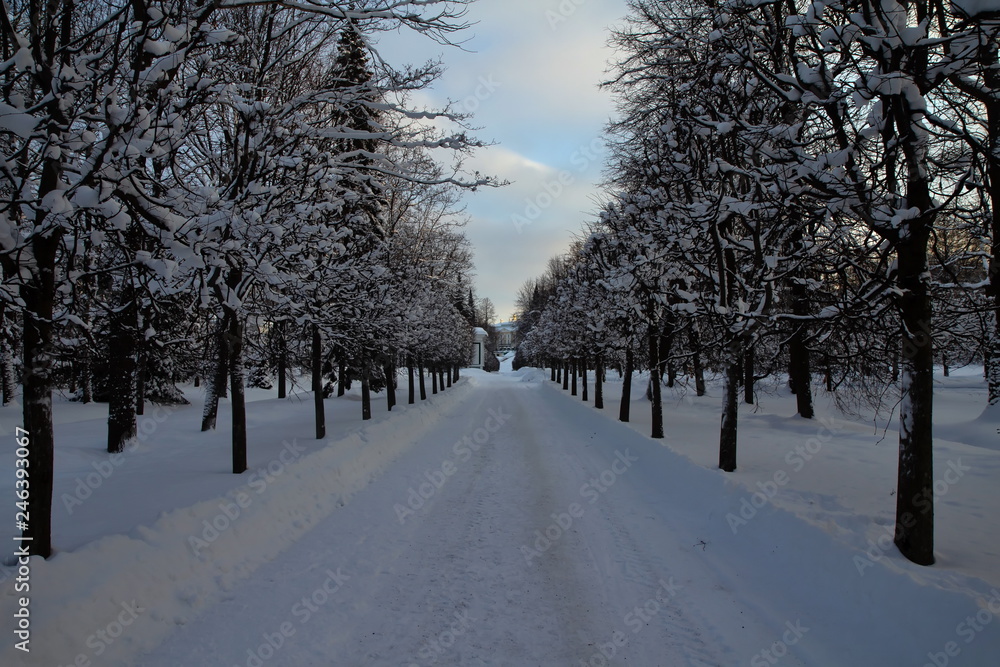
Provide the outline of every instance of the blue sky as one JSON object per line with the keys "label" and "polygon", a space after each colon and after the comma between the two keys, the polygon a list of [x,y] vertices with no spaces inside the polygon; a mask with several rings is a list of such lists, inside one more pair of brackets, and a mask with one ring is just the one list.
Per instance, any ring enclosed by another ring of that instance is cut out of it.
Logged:
{"label": "blue sky", "polygon": [[613,53],[606,47],[608,25],[618,24],[626,12],[625,0],[479,0],[471,4],[467,18],[478,23],[464,34],[464,50],[444,47],[414,35],[394,34],[381,37],[379,51],[390,63],[417,63],[441,55],[448,69],[433,90],[422,91],[416,101],[433,106],[449,99],[474,112],[475,135],[496,145],[480,151],[467,166],[512,182],[508,187],[466,195],[471,220],[466,232],[476,251],[477,293],[493,300],[502,319],[513,313],[517,291],[524,281],[543,272],[548,258],[563,251],[596,211],[603,165],[602,129],[614,111],[609,93],[598,89]]}

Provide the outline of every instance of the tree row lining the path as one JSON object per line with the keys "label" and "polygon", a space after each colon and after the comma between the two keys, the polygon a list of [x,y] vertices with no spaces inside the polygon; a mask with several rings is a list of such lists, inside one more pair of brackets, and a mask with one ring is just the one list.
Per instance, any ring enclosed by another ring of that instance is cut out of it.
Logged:
{"label": "tree row lining the path", "polygon": [[474,316],[467,306],[473,255],[463,231],[462,191],[497,183],[463,168],[462,159],[482,143],[467,134],[468,117],[452,108],[414,108],[411,94],[431,85],[443,72],[437,61],[396,70],[379,57],[372,38],[405,27],[447,45],[465,25],[465,1],[404,3],[376,0],[311,3],[227,0],[109,2],[105,0],[7,0],[0,32],[2,99],[0,106],[0,270],[0,372],[4,403],[11,401],[18,379],[23,386],[23,426],[30,434],[31,524],[24,534],[32,554],[51,554],[51,503],[53,476],[52,392],[66,389],[80,400],[109,402],[107,450],[119,453],[136,433],[136,417],[146,401],[182,402],[177,383],[200,378],[207,388],[202,430],[215,428],[219,397],[229,394],[233,421],[233,473],[247,469],[245,386],[277,379],[279,395],[287,394],[287,379],[309,372],[315,396],[317,438],[325,434],[323,400],[335,377],[342,394],[352,379],[362,382],[364,419],[371,416],[370,391],[385,387],[392,408],[398,366],[409,366],[409,377],[431,370],[434,387],[449,385],[468,360]]}
{"label": "tree row lining the path", "polygon": [[819,370],[843,407],[899,398],[899,447],[895,543],[906,558],[925,566],[934,562],[932,398],[934,364],[984,362],[991,406],[1000,403],[1000,105],[999,22],[996,16],[967,17],[951,4],[925,1],[841,0],[795,3],[630,0],[628,19],[610,40],[619,54],[606,87],[617,96],[618,112],[608,129],[607,200],[584,238],[521,291],[521,345],[518,363],[597,370],[614,363],[628,376],[636,369],[650,370],[654,437],[663,437],[661,379],[671,384],[680,368],[692,374],[698,394],[704,393],[704,368],[713,368],[725,377],[718,467],[731,472],[737,467],[738,401],[753,402],[754,381],[785,371],[802,417],[813,417],[812,376]]}

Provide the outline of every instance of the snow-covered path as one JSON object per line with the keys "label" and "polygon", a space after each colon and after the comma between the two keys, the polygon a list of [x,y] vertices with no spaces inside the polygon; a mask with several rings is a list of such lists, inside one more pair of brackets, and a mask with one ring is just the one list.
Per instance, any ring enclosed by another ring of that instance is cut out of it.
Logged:
{"label": "snow-covered path", "polygon": [[[718,473],[693,466],[665,448],[558,391],[533,370],[526,374],[474,377],[463,399],[380,476],[276,559],[258,569],[219,603],[177,630],[162,645],[136,663],[148,666],[203,665],[604,665],[924,664],[928,651],[952,631],[934,619],[976,613],[967,597],[917,586],[904,575],[880,570],[862,581],[850,554],[832,545],[823,533],[780,511],[761,513],[752,529],[733,535],[724,516],[738,507],[742,492]],[[991,637],[965,648],[961,664],[975,664],[996,645]],[[920,613],[920,607],[935,609],[935,618]]]}
{"label": "snow-covered path", "polygon": [[655,465],[649,441],[599,416],[578,411],[554,391],[520,376],[483,377],[467,397],[384,474],[272,563],[261,568],[224,601],[178,631],[152,654],[141,658],[142,665],[395,665],[551,665],[602,664],[601,648],[618,665],[728,664],[740,660],[719,636],[706,636],[686,584],[670,566],[676,552],[702,553],[696,536],[673,532],[666,517],[642,503],[643,487]]}

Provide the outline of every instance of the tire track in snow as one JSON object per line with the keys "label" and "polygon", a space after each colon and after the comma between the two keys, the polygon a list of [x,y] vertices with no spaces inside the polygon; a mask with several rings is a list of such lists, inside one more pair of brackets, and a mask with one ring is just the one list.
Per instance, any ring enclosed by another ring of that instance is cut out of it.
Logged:
{"label": "tire track in snow", "polygon": [[[587,515],[578,522],[584,532],[581,557],[585,556],[605,597],[605,605],[613,617],[593,648],[592,664],[621,664],[642,664],[714,666],[728,664],[717,648],[709,644],[685,594],[682,583],[674,580],[668,549],[676,551],[679,545],[664,534],[667,527],[645,512],[642,498],[633,487],[627,471],[592,504],[586,505]],[[596,425],[597,433],[591,432],[584,427],[595,415],[589,414],[574,419],[574,411],[594,408],[573,400],[567,411],[566,398],[546,389],[541,400],[533,405],[534,419],[551,422],[551,426],[561,429],[560,444],[575,447],[582,466],[592,475],[607,468],[618,442],[614,432],[618,425],[611,422]],[[624,646],[612,646],[616,630],[628,638]],[[666,585],[667,595],[661,594],[662,582]],[[625,433],[630,439],[636,437],[630,431]],[[596,442],[593,447],[583,443]]]}

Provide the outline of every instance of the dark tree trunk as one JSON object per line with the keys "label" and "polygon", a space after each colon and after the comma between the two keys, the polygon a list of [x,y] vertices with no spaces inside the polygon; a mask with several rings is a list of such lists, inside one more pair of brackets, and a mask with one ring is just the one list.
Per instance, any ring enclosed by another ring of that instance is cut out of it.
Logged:
{"label": "dark tree trunk", "polygon": [[362,414],[363,420],[370,420],[372,417],[371,392],[370,387],[370,370],[368,358],[363,358],[362,363]]}
{"label": "dark tree trunk", "polygon": [[438,375],[437,370],[435,366],[431,366],[429,369],[431,375],[432,381],[432,394],[435,395],[438,393]]}
{"label": "dark tree trunk", "polygon": [[457,364],[455,364],[453,370],[453,381],[457,383],[460,379],[460,366]]}
{"label": "dark tree trunk", "polygon": [[277,366],[278,398],[283,399],[287,397],[287,344],[285,336],[286,322],[283,320],[276,324],[276,329],[277,333],[276,340],[278,348],[277,355]]}
{"label": "dark tree trunk", "polygon": [[446,366],[445,371],[447,382],[447,387],[450,388],[453,386],[452,369]]}
{"label": "dark tree trunk", "polygon": [[570,374],[570,365],[568,361],[563,361],[562,365],[563,371],[562,384],[562,388],[565,392],[569,390]]}
{"label": "dark tree trunk", "polygon": [[[0,404],[7,405],[12,401],[15,389],[13,356],[14,352],[14,343],[13,336],[4,336],[0,341],[0,391],[1,397]],[[6,305],[0,302],[0,334],[4,333],[6,322]]]}
{"label": "dark tree trunk", "polygon": [[553,366],[555,374],[555,381],[558,385],[562,383],[563,373],[563,366],[561,361],[553,361]]}
{"label": "dark tree trunk", "polygon": [[661,383],[664,375],[667,377],[666,386],[672,389],[675,385],[676,377],[676,369],[671,357],[673,349],[674,338],[673,329],[673,323],[671,320],[666,326],[666,330],[660,336],[658,341],[659,345],[658,355]]}
{"label": "dark tree trunk", "polygon": [[245,388],[242,356],[243,348],[244,327],[237,313],[230,313],[229,346],[229,369],[232,416],[232,461],[234,474],[241,474],[247,470],[247,434]]}
{"label": "dark tree trunk", "polygon": [[342,355],[339,360],[338,377],[338,385],[337,396],[341,397],[345,395],[347,389],[348,379],[348,368],[346,358]]}
{"label": "dark tree trunk", "polygon": [[[14,397],[13,365],[12,355],[9,344],[4,345],[2,352],[0,352],[0,392],[2,392],[2,400],[0,404],[4,405],[8,405]],[[85,399],[89,395],[84,393]],[[85,404],[90,400],[84,400]]]}
{"label": "dark tree trunk", "polygon": [[633,354],[630,347],[626,350],[624,371],[623,378],[623,386],[620,407],[619,420],[622,422],[630,422],[630,417],[631,389],[633,370],[634,372],[634,363]]}
{"label": "dark tree trunk", "polygon": [[602,354],[598,354],[595,359],[595,373],[594,404],[596,409],[603,409],[604,405],[603,400],[603,389],[604,371],[603,356]]}
{"label": "dark tree trunk", "polygon": [[137,345],[136,356],[136,362],[135,414],[138,416],[144,415],[144,409],[146,393],[147,375],[147,367],[146,348],[145,341],[139,336],[139,332],[137,331],[136,341]]}
{"label": "dark tree trunk", "polygon": [[[901,395],[899,423],[899,454],[895,538],[895,544],[906,558],[920,565],[934,564],[933,440],[932,435],[933,377],[932,304],[925,277],[927,269],[927,233],[917,229],[910,231],[906,242],[898,244],[897,253],[901,293],[897,298],[902,324]],[[920,209],[930,210],[929,203]]]}
{"label": "dark tree trunk", "polygon": [[205,403],[201,431],[215,430],[217,421],[219,399],[226,384],[228,376],[228,360],[229,356],[227,332],[230,326],[228,314],[223,319],[215,336],[216,342],[214,349],[216,357],[212,360],[215,365],[213,377],[209,381],[206,388]]}
{"label": "dark tree trunk", "polygon": [[439,369],[439,385],[442,392],[445,390],[445,372],[443,364]]}
{"label": "dark tree trunk", "polygon": [[990,65],[983,68],[985,89],[977,95],[978,101],[984,106],[991,149],[988,158],[989,191],[990,205],[991,250],[988,293],[993,312],[992,330],[987,341],[987,351],[984,362],[988,391],[988,405],[1000,405],[1000,100],[994,92],[1000,88],[1000,73],[995,65],[997,61],[997,43],[995,39],[980,41],[981,62]]}
{"label": "dark tree trunk", "polygon": [[570,363],[571,369],[571,396],[578,396],[578,386],[579,364],[579,359],[573,358]]}
{"label": "dark tree trunk", "polygon": [[700,343],[698,340],[698,333],[693,327],[689,335],[689,341],[692,351],[692,359],[696,390],[696,395],[700,397],[705,395],[706,391],[704,372],[704,368],[702,360]]}
{"label": "dark tree trunk", "polygon": [[383,369],[386,383],[387,409],[390,413],[396,404],[396,368],[391,356],[384,362]]}
{"label": "dark tree trunk", "polygon": [[137,325],[134,289],[127,285],[122,287],[122,298],[118,307],[111,314],[109,319],[108,356],[108,376],[109,399],[107,452],[112,453],[123,452],[128,441],[136,436],[136,349]]}
{"label": "dark tree trunk", "polygon": [[318,325],[312,324],[311,357],[312,389],[314,396],[314,415],[316,439],[320,440],[326,437],[325,408],[323,393],[322,348],[322,336]]}
{"label": "dark tree trunk", "polygon": [[755,345],[748,335],[744,345],[742,366],[743,376],[743,386],[744,402],[751,405],[754,404],[755,364]]}
{"label": "dark tree trunk", "polygon": [[582,399],[585,403],[589,401],[588,388],[588,360],[585,354],[579,361],[580,365],[582,386]]}
{"label": "dark tree trunk", "polygon": [[552,363],[550,370],[550,380],[551,382],[555,382],[557,381],[556,372],[556,367],[555,363]]}
{"label": "dark tree trunk", "polygon": [[659,342],[660,336],[651,327],[648,337],[652,418],[651,437],[658,439],[664,438],[664,432],[662,402],[661,377],[662,368],[659,356]]}
{"label": "dark tree trunk", "polygon": [[415,402],[415,377],[414,360],[412,354],[408,354],[407,357],[408,391],[408,404],[413,405]]}
{"label": "dark tree trunk", "polygon": [[418,360],[419,382],[419,386],[420,400],[423,401],[427,400],[427,395],[425,379],[425,368],[422,357]]}
{"label": "dark tree trunk", "polygon": [[93,402],[93,362],[91,353],[88,349],[83,352],[83,357],[81,363],[81,377],[80,379],[81,401],[84,405]]}
{"label": "dark tree trunk", "polygon": [[797,413],[803,418],[813,418],[814,414],[811,385],[810,355],[804,341],[803,325],[795,324],[796,328],[789,340],[789,370],[791,389],[796,397]]}
{"label": "dark tree trunk", "polygon": [[723,410],[720,435],[719,467],[726,472],[732,472],[736,470],[737,462],[737,438],[739,394],[741,383],[741,370],[738,356],[740,352],[737,345],[732,345],[731,354],[726,370],[724,383]]}
{"label": "dark tree trunk", "polygon": [[[813,418],[814,412],[811,384],[812,377],[810,353],[806,343],[808,330],[806,323],[795,320],[789,341],[789,373],[791,388],[796,397],[797,413],[804,418]],[[804,319],[810,313],[810,296],[808,286],[800,276],[791,278],[789,288],[792,304],[792,313]],[[801,228],[791,240],[790,248],[793,257],[803,251],[802,239],[803,235]]]}
{"label": "dark tree trunk", "polygon": [[23,544],[31,554],[48,558],[52,553],[51,532],[51,519],[54,471],[54,442],[51,393],[52,387],[54,294],[54,272],[56,251],[59,243],[59,235],[54,233],[49,235],[34,235],[31,240],[37,272],[20,291],[24,302],[22,347],[23,359],[23,432],[15,430],[15,438],[24,438],[27,444],[31,489],[30,520],[22,531]]}

